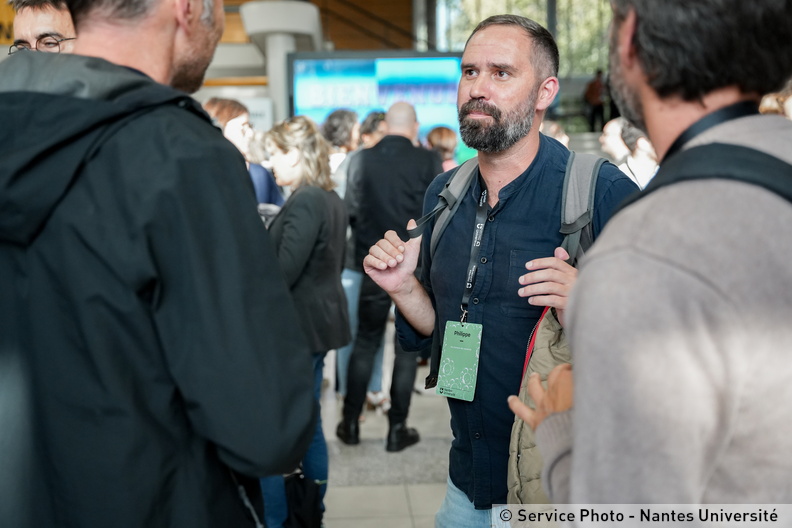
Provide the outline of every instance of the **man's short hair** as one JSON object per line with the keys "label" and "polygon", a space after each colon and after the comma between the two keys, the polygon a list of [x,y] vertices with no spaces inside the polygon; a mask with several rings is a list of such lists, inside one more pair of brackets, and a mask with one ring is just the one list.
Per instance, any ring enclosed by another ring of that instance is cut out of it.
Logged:
{"label": "man's short hair", "polygon": [[[92,13],[97,14],[106,19],[136,20],[146,15],[159,0],[65,0],[76,28]],[[214,6],[213,0],[203,0],[204,11],[201,18],[203,22],[208,24],[213,22]]]}
{"label": "man's short hair", "polygon": [[327,116],[321,128],[322,134],[329,143],[335,147],[340,147],[349,146],[352,138],[352,134],[354,127],[357,123],[358,116],[354,111],[347,109],[337,109]]}
{"label": "man's short hair", "polygon": [[759,2],[750,2],[743,0],[709,0],[705,3],[686,0],[612,0],[615,22],[619,23],[634,9],[637,19],[633,40],[639,60],[647,76],[650,87],[661,97],[678,96],[687,101],[698,101],[706,94],[723,87],[736,86],[745,93],[762,94],[780,89],[792,73],[792,40],[790,36],[792,5],[790,0],[763,0]]}
{"label": "man's short hair", "polygon": [[481,30],[494,25],[516,26],[522,28],[532,41],[532,63],[542,78],[558,76],[559,64],[559,53],[557,45],[551,33],[545,28],[533,20],[518,15],[504,14],[491,16],[478,24],[471,34],[466,43],[465,48],[472,37]]}
{"label": "man's short hair", "polygon": [[59,10],[64,10],[68,8],[65,0],[11,0],[10,3],[14,11],[17,12],[22,9],[43,9],[49,7]]}

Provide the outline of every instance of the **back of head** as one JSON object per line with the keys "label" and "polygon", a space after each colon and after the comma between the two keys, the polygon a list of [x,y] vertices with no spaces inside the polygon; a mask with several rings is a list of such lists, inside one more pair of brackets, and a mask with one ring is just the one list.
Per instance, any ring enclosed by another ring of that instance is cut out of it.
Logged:
{"label": "back of head", "polygon": [[496,25],[517,26],[524,30],[533,43],[531,50],[531,62],[537,69],[537,73],[541,78],[557,77],[559,68],[559,54],[557,45],[551,33],[545,28],[533,20],[517,15],[505,14],[492,16],[480,22],[470,35],[467,42],[478,32],[490,26]]}
{"label": "back of head", "polygon": [[442,159],[452,159],[457,145],[457,137],[453,130],[444,126],[439,126],[432,129],[427,136],[427,141],[430,147],[438,151],[441,155]]}
{"label": "back of head", "polygon": [[[99,18],[108,20],[115,19],[131,21],[140,19],[152,11],[155,6],[160,0],[65,0],[72,17],[75,28],[79,29],[80,25],[89,17],[95,16]],[[201,18],[204,23],[209,23],[213,21],[213,0],[203,0],[203,13]]]}
{"label": "back of head", "polygon": [[321,132],[325,139],[334,147],[352,149],[357,148],[353,143],[353,131],[357,122],[358,117],[355,111],[344,109],[338,109],[329,114],[322,125]]}
{"label": "back of head", "polygon": [[415,110],[413,106],[406,102],[395,102],[388,110],[385,117],[389,134],[397,135],[401,135],[409,138],[414,139],[417,132],[417,118]]}
{"label": "back of head", "polygon": [[237,100],[214,97],[206,101],[203,105],[204,109],[224,130],[229,121],[244,114],[249,114],[248,108]]}
{"label": "back of head", "polygon": [[317,126],[310,118],[303,116],[295,116],[277,124],[265,134],[266,139],[283,152],[287,152],[294,149],[299,153],[299,162],[302,170],[300,184],[316,186],[330,191],[336,186],[332,180],[329,160],[330,152],[330,147]]}
{"label": "back of head", "polygon": [[679,0],[612,0],[615,23],[620,24],[632,9],[636,15],[636,32],[633,38],[638,58],[647,77],[649,86],[661,97],[678,96],[687,101],[698,101],[706,94],[720,88],[736,86],[744,93],[760,95],[779,89],[792,74],[792,0],[763,0],[755,3],[742,0],[713,0],[701,1]]}

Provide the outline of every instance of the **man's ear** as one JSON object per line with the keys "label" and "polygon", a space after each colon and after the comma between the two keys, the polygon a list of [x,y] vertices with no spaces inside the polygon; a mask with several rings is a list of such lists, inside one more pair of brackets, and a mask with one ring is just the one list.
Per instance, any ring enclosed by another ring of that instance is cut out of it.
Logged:
{"label": "man's ear", "polygon": [[630,68],[634,67],[637,60],[637,51],[634,44],[634,40],[637,24],[637,16],[634,9],[630,9],[624,20],[617,29],[618,33],[618,46],[617,53],[622,65],[626,68]]}
{"label": "man's ear", "polygon": [[174,8],[177,24],[184,30],[190,32],[194,19],[198,16],[197,7],[195,4],[195,0],[172,0],[174,4]]}
{"label": "man's ear", "polygon": [[547,109],[551,105],[559,91],[559,80],[555,77],[549,77],[541,83],[538,91],[538,95],[536,105],[536,111],[542,111]]}

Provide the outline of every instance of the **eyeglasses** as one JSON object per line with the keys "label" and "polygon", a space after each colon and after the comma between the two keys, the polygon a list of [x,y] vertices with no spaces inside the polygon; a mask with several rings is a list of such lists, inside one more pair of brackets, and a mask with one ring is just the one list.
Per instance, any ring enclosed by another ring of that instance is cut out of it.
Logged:
{"label": "eyeglasses", "polygon": [[[45,36],[37,41],[35,45],[35,51],[54,53],[59,53],[62,51],[61,47],[61,43],[67,41],[75,40],[77,37],[69,38],[58,38],[54,36]],[[23,50],[31,51],[33,50],[28,43],[20,43],[9,46],[8,56]]]}

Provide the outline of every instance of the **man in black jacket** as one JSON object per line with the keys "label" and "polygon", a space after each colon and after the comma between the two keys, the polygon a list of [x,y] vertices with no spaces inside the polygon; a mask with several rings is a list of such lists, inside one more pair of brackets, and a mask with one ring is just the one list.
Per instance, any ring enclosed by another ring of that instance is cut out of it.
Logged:
{"label": "man in black jacket", "polygon": [[117,527],[177,527],[254,526],[261,495],[255,477],[289,471],[299,462],[312,436],[315,407],[312,391],[311,358],[269,238],[258,217],[253,190],[241,155],[212,124],[198,104],[183,92],[198,89],[224,26],[221,0],[69,0],[68,5],[79,35],[73,55],[18,52],[0,64],[0,110],[5,126],[0,130],[0,341],[0,446],[0,526]]}
{"label": "man in black jacket", "polygon": [[[397,102],[390,107],[385,119],[389,133],[372,148],[361,151],[349,162],[346,201],[353,233],[346,267],[362,272],[362,262],[370,247],[394,226],[404,226],[410,218],[419,218],[422,209],[424,192],[435,176],[442,172],[442,161],[436,153],[414,145],[418,134],[418,125],[415,110],[408,102]],[[374,358],[384,333],[391,304],[390,296],[363,274],[358,307],[358,328],[348,370],[347,391],[344,402],[343,418],[337,429],[337,435],[344,443],[352,445],[359,443],[358,417],[362,411],[368,382],[373,368]],[[397,343],[391,387],[392,406],[388,414],[390,426],[386,446],[387,451],[399,451],[419,441],[419,433],[413,428],[407,427],[406,423],[417,365],[417,354],[404,352]]]}

